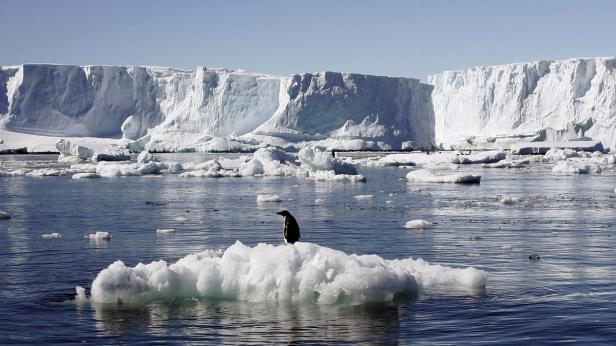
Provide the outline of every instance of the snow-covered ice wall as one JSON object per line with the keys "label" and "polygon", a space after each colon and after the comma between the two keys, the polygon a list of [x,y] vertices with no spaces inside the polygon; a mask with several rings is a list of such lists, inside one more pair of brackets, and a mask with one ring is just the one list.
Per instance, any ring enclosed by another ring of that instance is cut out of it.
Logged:
{"label": "snow-covered ice wall", "polygon": [[248,135],[278,137],[288,141],[322,140],[326,138],[359,139],[377,141],[393,148],[400,148],[404,142],[412,142],[414,147],[428,147],[434,143],[434,116],[431,100],[432,87],[415,79],[328,72],[280,77],[235,70],[199,67],[194,72],[169,68],[124,66],[85,66],[29,64],[16,66],[0,67],[0,127],[11,131],[58,136],[123,137],[137,139],[149,133],[154,147],[171,150],[215,137]]}
{"label": "snow-covered ice wall", "polygon": [[456,71],[448,71],[429,77],[429,83],[434,84],[433,101],[435,116],[435,135],[437,144],[451,145],[464,141],[464,137],[475,136],[494,137],[530,134],[538,140],[554,140],[571,139],[583,135],[603,142],[606,147],[616,148],[616,58],[577,58],[561,61],[550,61],[479,67]]}

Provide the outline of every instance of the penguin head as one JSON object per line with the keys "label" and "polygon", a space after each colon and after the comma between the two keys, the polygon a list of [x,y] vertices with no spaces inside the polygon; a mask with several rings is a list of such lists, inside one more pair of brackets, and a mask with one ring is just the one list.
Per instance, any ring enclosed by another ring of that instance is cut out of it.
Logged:
{"label": "penguin head", "polygon": [[283,210],[275,213],[282,216],[288,216],[292,215],[286,210]]}

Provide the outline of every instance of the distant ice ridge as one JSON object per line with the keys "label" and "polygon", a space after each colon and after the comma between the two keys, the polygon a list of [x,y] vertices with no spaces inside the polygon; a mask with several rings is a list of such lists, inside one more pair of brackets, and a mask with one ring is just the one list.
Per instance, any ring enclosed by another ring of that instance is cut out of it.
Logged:
{"label": "distant ice ridge", "polygon": [[436,288],[451,292],[465,292],[484,289],[487,282],[487,273],[471,267],[460,269],[430,264],[420,259],[406,259],[386,260],[376,255],[349,255],[340,251],[310,243],[299,242],[292,246],[274,246],[265,244],[249,247],[238,241],[224,251],[211,250],[189,255],[170,265],[163,260],[128,268],[122,261],[116,261],[98,274],[91,286],[91,301],[97,303],[146,303],[160,299],[197,297],[257,302],[270,301],[306,301],[321,304],[379,302],[390,301],[399,296],[412,294],[418,291]]}
{"label": "distant ice ridge", "polygon": [[416,148],[429,147],[434,143],[434,116],[431,100],[432,87],[413,79],[330,72],[312,73],[283,77],[218,68],[199,67],[193,71],[153,67],[125,66],[83,66],[36,64],[0,67],[0,128],[18,132],[56,136],[123,137],[126,141],[139,139],[136,150],[167,151],[185,150],[200,151],[252,151],[262,145],[298,145],[311,141],[330,148],[347,149],[399,149],[412,146]]}
{"label": "distant ice ridge", "polygon": [[602,142],[605,147],[616,148],[616,58],[580,58],[558,61],[542,61],[495,66],[485,66],[456,71],[448,71],[428,77],[429,82],[434,85],[433,100],[435,116],[435,138],[437,144],[452,145],[482,141],[497,147],[506,147],[507,143],[524,140],[561,141],[586,136]]}

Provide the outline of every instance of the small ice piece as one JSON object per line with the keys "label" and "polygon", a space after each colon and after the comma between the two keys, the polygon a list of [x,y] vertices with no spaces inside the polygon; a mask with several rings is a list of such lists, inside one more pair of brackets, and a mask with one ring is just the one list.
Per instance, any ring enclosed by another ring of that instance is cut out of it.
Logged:
{"label": "small ice piece", "polygon": [[175,234],[175,229],[157,229],[156,232],[159,235],[166,235]]}
{"label": "small ice piece", "polygon": [[429,170],[425,169],[419,169],[421,170],[410,171],[406,176],[407,181],[412,182],[440,183],[454,183],[471,184],[480,183],[481,175],[462,174],[460,173],[440,176],[436,175]]}
{"label": "small ice piece", "polygon": [[143,151],[138,155],[137,160],[137,162],[141,164],[149,163],[150,162],[154,162],[158,161],[152,154],[147,151]]}
{"label": "small ice piece", "polygon": [[492,151],[484,152],[466,156],[460,155],[456,156],[452,161],[452,163],[457,164],[470,164],[481,163],[488,164],[497,162],[506,159],[506,153],[502,151],[498,150],[496,151]]}
{"label": "small ice piece", "polygon": [[354,198],[358,200],[368,200],[373,198],[373,195],[369,194],[364,194],[366,195],[355,195]]}
{"label": "small ice piece", "polygon": [[414,219],[416,220],[411,220],[406,222],[406,223],[403,228],[410,229],[422,229],[432,227],[433,223],[429,221],[421,219]]}
{"label": "small ice piece", "polygon": [[325,199],[322,199],[318,198],[314,200],[315,204],[321,204],[325,203]]}
{"label": "small ice piece", "polygon": [[75,301],[79,302],[83,302],[87,301],[86,291],[85,288],[84,288],[80,286],[76,286],[75,288],[76,290]]}
{"label": "small ice piece", "polygon": [[506,244],[502,246],[502,249],[508,251],[512,250],[512,245],[508,244]]}
{"label": "small ice piece", "polygon": [[52,232],[54,233],[49,233],[43,234],[40,236],[44,239],[57,239],[62,237],[62,235],[61,234],[57,232]]}
{"label": "small ice piece", "polygon": [[0,220],[6,220],[11,219],[11,215],[9,213],[2,211],[0,211]]}
{"label": "small ice piece", "polygon": [[504,197],[500,200],[500,203],[507,205],[511,205],[519,203],[522,200],[518,197],[508,196]]}
{"label": "small ice piece", "polygon": [[388,204],[393,204],[393,201],[391,200],[386,200],[385,203]]}
{"label": "small ice piece", "polygon": [[175,218],[174,219],[174,220],[179,222],[183,222],[187,221],[187,218],[180,216]]}
{"label": "small ice piece", "polygon": [[77,173],[72,176],[72,179],[76,180],[81,179],[95,178],[99,178],[99,175],[95,173]]}
{"label": "small ice piece", "polygon": [[281,199],[279,195],[273,195],[262,194],[258,195],[256,200],[258,204],[259,203],[276,203],[281,202]]}
{"label": "small ice piece", "polygon": [[111,235],[109,232],[97,231],[96,233],[87,235],[86,238],[88,238],[92,240],[109,240],[111,239]]}

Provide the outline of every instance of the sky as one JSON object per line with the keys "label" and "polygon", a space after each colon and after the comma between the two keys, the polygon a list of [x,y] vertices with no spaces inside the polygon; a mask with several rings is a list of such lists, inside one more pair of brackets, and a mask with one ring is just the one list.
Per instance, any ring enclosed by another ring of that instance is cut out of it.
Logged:
{"label": "sky", "polygon": [[602,0],[572,1],[568,0],[462,1],[427,0],[421,1],[308,0],[298,1],[267,0],[239,1],[147,1],[141,0],[67,1],[0,0],[0,66],[27,63],[48,63],[90,65],[151,65],[193,69],[198,66],[237,68],[278,75],[329,70],[426,79],[426,75],[467,67],[585,56],[616,56],[616,1]]}

